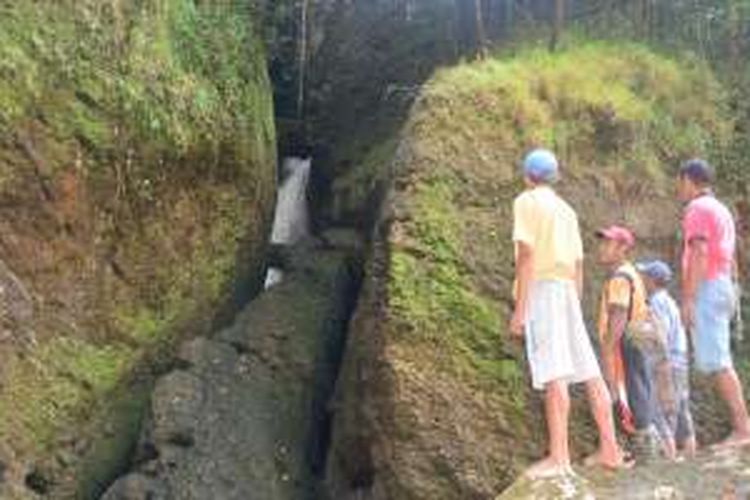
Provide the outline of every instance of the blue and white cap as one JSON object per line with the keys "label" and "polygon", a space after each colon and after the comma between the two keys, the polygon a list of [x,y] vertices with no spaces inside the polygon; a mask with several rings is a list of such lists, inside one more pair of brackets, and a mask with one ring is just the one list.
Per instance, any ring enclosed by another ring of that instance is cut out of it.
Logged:
{"label": "blue and white cap", "polygon": [[535,182],[547,182],[549,183],[557,181],[559,177],[559,166],[557,158],[551,151],[544,149],[537,149],[530,152],[525,158],[523,165],[523,170],[525,175]]}
{"label": "blue and white cap", "polygon": [[641,262],[636,265],[637,270],[644,275],[656,281],[663,283],[668,283],[672,280],[673,274],[669,265],[660,260],[655,260],[651,261]]}

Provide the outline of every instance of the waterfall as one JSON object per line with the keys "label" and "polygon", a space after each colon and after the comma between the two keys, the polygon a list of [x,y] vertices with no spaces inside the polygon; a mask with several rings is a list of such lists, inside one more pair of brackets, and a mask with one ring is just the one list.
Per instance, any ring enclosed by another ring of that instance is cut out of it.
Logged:
{"label": "waterfall", "polygon": [[[285,159],[282,166],[282,171],[284,178],[278,193],[275,215],[272,230],[271,243],[277,245],[292,245],[309,235],[309,218],[306,193],[309,180],[311,165],[311,159],[290,157]],[[283,275],[282,270],[277,268],[269,268],[266,278],[265,286],[266,290],[282,281]]]}

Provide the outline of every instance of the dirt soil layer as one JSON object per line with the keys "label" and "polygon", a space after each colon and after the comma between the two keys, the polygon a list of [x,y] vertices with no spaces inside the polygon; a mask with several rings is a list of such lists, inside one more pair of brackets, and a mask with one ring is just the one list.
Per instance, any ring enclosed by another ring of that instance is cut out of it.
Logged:
{"label": "dirt soil layer", "polygon": [[142,439],[143,461],[136,472],[119,480],[103,498],[107,500],[178,499],[182,500],[319,499],[318,479],[324,470],[328,443],[328,404],[337,374],[345,339],[346,325],[356,292],[356,276],[352,254],[338,250],[323,250],[306,247],[286,262],[285,281],[253,301],[239,316],[233,325],[210,338],[201,337],[186,343],[179,351],[180,368],[159,380],[151,400],[151,420]]}
{"label": "dirt soil layer", "polygon": [[[687,156],[706,155],[723,171],[722,153],[732,139],[732,118],[727,114],[726,94],[706,66],[690,61],[679,63],[634,45],[585,44],[557,54],[531,50],[509,59],[491,59],[440,71],[425,87],[412,110],[392,164],[393,179],[376,234],[360,304],[354,318],[336,400],[333,445],[327,482],[333,499],[491,499],[511,484],[527,465],[544,454],[545,433],[539,396],[531,392],[523,351],[507,334],[513,282],[512,200],[523,188],[518,170],[519,161],[532,147],[547,146],[559,153],[564,179],[557,188],[579,213],[587,252],[584,308],[593,338],[598,294],[604,273],[595,266],[595,229],[605,224],[620,222],[633,227],[639,238],[638,256],[660,256],[677,267],[679,205],[673,189],[674,167]],[[696,386],[695,411],[700,441],[713,441],[726,424],[719,404],[707,396],[701,382]],[[576,390],[571,431],[575,458],[594,451],[597,436],[580,393]]]}

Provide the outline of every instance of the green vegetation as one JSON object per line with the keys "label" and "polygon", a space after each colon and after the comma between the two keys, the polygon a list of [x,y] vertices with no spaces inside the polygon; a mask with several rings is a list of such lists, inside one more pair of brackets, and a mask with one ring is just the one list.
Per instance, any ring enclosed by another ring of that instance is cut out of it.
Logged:
{"label": "green vegetation", "polygon": [[[42,466],[54,484],[69,481],[71,476],[90,477],[86,471],[71,473],[69,469],[120,462],[135,434],[143,404],[128,405],[127,418],[113,419],[106,409],[144,358],[172,343],[176,335],[207,330],[219,306],[229,302],[242,280],[259,281],[275,193],[275,135],[271,90],[250,4],[202,2],[187,0],[16,2],[0,0],[0,197],[2,208],[4,259],[35,297],[33,324],[23,326],[34,331],[39,344],[17,343],[0,352],[0,441],[10,447],[18,462]],[[61,459],[72,442],[100,458]],[[101,426],[106,424],[111,431],[102,437]]]}
{"label": "green vegetation", "polygon": [[[658,177],[664,173],[664,166],[692,154],[707,154],[726,145],[731,133],[731,123],[726,112],[726,96],[706,65],[694,60],[680,62],[658,55],[641,46],[589,43],[558,55],[541,50],[521,52],[512,60],[493,60],[439,73],[429,85],[424,100],[428,116],[443,126],[416,131],[435,146],[442,144],[440,152],[453,150],[459,161],[482,164],[501,163],[507,174],[525,148],[543,143],[559,152],[573,173],[579,166],[595,163],[602,169],[613,166],[635,173]],[[494,156],[480,158],[485,143],[496,145]]]}
{"label": "green vegetation", "polygon": [[522,396],[519,386],[522,381],[521,373],[515,361],[508,360],[497,337],[501,331],[501,320],[497,304],[477,292],[472,285],[471,272],[462,261],[462,220],[454,203],[454,194],[449,180],[441,179],[432,184],[426,183],[420,184],[413,196],[414,206],[414,247],[396,249],[391,256],[391,276],[390,303],[397,317],[402,317],[418,336],[404,337],[406,341],[426,342],[429,348],[445,349],[457,355],[452,359],[457,374],[469,380],[476,377],[498,383],[511,395]]}
{"label": "green vegetation", "polygon": [[20,2],[3,2],[0,41],[0,73],[4,76],[0,92],[0,122],[5,130],[36,112],[51,125],[59,138],[74,137],[93,149],[116,149],[129,139],[134,144],[146,143],[171,157],[201,150],[208,152],[227,146],[229,136],[239,130],[251,132],[235,144],[237,156],[265,159],[273,132],[272,114],[267,96],[263,52],[251,30],[252,22],[239,8],[203,6],[185,0],[156,0],[130,3],[115,1],[58,2],[43,6]]}
{"label": "green vegetation", "polygon": [[[3,430],[20,427],[28,431],[18,435],[3,435],[4,441],[14,443],[19,440],[22,449],[29,445],[45,446],[52,444],[56,427],[50,424],[61,416],[80,409],[82,403],[92,396],[102,396],[114,388],[120,376],[126,369],[132,353],[120,347],[98,347],[70,338],[61,338],[45,344],[39,348],[31,362],[14,361],[7,369],[9,383],[2,400],[23,402],[23,409],[16,405],[11,407],[15,411],[3,411]],[[80,390],[82,384],[88,391]]]}

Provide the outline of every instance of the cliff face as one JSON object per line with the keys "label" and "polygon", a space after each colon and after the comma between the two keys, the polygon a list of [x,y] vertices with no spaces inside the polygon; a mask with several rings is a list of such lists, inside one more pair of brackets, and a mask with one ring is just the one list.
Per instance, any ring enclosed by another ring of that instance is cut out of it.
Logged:
{"label": "cliff face", "polygon": [[274,200],[276,180],[275,126],[264,50],[259,43],[249,2],[226,4],[183,0],[99,1],[0,2],[0,276],[2,311],[0,342],[0,454],[5,480],[0,479],[1,497],[25,479],[41,493],[86,477],[78,468],[85,461],[106,468],[127,454],[128,444],[114,442],[99,446],[90,437],[119,435],[118,426],[137,424],[141,405],[130,402],[103,434],[99,419],[116,394],[131,391],[122,385],[146,354],[156,351],[178,332],[206,330],[222,305],[244,299],[259,287]]}
{"label": "cliff face", "polygon": [[[542,456],[545,436],[540,400],[530,392],[523,353],[507,336],[513,274],[512,199],[522,188],[517,164],[528,149],[543,145],[560,153],[565,179],[558,188],[579,212],[588,252],[585,313],[592,320],[602,276],[594,264],[593,230],[604,223],[623,222],[633,226],[640,238],[639,254],[676,259],[679,206],[673,191],[673,176],[680,159],[703,154],[720,162],[731,141],[732,120],[726,113],[726,95],[706,67],[691,62],[679,63],[634,46],[587,45],[554,55],[531,51],[512,59],[495,59],[440,71],[429,81],[412,109],[392,163],[393,181],[378,229],[363,296],[354,319],[335,409],[333,452],[329,461],[329,481],[334,498],[439,498],[443,499],[494,498],[533,459]],[[578,404],[572,418],[574,450],[578,456],[592,450],[597,440],[584,404]],[[701,438],[714,437],[717,405],[707,400],[696,412]]]}

